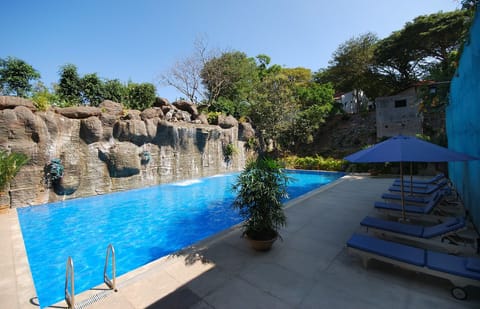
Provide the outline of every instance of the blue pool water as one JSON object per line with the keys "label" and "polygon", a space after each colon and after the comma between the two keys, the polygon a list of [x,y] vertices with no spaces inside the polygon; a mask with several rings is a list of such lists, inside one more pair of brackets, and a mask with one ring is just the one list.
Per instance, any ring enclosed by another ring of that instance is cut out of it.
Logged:
{"label": "blue pool water", "polygon": [[[17,209],[18,215],[37,294],[41,307],[49,306],[63,299],[66,261],[69,255],[73,257],[75,270],[75,290],[76,294],[103,283],[103,269],[107,245],[113,243],[116,253],[117,276],[123,274],[168,254],[192,244],[241,222],[241,218],[231,207],[234,196],[230,189],[238,173],[216,176],[85,198],[76,199]],[[342,173],[295,171],[287,171],[294,180],[288,186],[289,199],[295,198],[341,177]]]}

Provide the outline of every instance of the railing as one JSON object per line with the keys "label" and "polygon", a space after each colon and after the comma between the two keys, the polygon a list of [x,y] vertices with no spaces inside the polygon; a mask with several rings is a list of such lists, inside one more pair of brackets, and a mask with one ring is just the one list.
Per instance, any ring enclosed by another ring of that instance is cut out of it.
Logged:
{"label": "railing", "polygon": [[[115,253],[114,248],[112,244],[109,244],[107,248],[104,269],[104,281],[107,286],[111,289],[112,289],[116,292],[117,291],[116,286],[116,272]],[[110,279],[107,272],[108,268],[109,257],[111,258],[111,262],[112,266],[111,268],[112,272],[112,278]]]}
{"label": "railing", "polygon": [[[65,281],[65,300],[68,306],[68,308],[74,308],[75,304],[75,300],[74,279],[74,270],[73,259],[69,256],[67,260],[66,268]],[[69,286],[69,282],[70,280],[70,285],[71,291],[69,292],[68,288]]]}

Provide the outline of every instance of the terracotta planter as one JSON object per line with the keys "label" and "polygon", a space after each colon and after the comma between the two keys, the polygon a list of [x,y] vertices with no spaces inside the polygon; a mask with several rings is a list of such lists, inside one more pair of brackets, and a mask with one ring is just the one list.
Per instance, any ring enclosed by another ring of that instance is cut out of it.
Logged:
{"label": "terracotta planter", "polygon": [[277,239],[278,238],[278,234],[277,233],[274,237],[274,238],[267,240],[258,240],[250,238],[248,235],[245,235],[245,237],[249,243],[252,248],[257,251],[269,251],[271,248],[273,244]]}

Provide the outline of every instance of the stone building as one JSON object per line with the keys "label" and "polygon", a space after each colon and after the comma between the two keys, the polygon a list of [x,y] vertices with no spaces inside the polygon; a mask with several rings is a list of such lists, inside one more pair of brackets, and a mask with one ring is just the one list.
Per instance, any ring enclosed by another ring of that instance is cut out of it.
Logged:
{"label": "stone building", "polygon": [[401,134],[402,135],[412,136],[423,133],[422,126],[423,121],[422,116],[419,112],[419,106],[421,101],[418,97],[418,91],[419,85],[415,85],[393,96],[380,97],[375,100],[376,110],[376,120],[377,138],[385,137],[389,137]]}

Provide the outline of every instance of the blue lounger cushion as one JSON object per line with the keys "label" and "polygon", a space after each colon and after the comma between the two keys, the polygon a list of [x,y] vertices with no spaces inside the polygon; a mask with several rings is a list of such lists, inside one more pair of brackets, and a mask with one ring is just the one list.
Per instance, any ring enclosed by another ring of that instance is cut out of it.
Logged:
{"label": "blue lounger cushion", "polygon": [[[415,196],[405,195],[404,198],[404,200],[408,202],[421,203],[428,203],[431,199],[431,197],[419,196]],[[401,200],[401,195],[397,193],[385,193],[381,195],[382,199],[393,200]]]}
{"label": "blue lounger cushion", "polygon": [[425,250],[383,240],[360,234],[355,234],[347,241],[347,245],[353,248],[372,253],[407,263],[419,266],[423,266],[426,264],[425,257]]}
{"label": "blue lounger cushion", "polygon": [[442,223],[434,226],[425,227],[423,233],[423,237],[426,238],[430,238],[442,235],[462,228],[465,227],[465,219],[463,218],[449,218]]}
{"label": "blue lounger cushion", "polygon": [[[473,279],[480,280],[480,272],[472,271],[467,269],[466,265],[468,259],[474,259],[472,258],[468,258],[451,255],[443,253],[435,252],[427,250],[426,266],[431,269],[452,274]],[[480,260],[479,258],[475,260]]]}
{"label": "blue lounger cushion", "polygon": [[[390,203],[380,202],[375,202],[374,207],[380,209],[391,210],[398,211],[402,211],[403,209],[401,204]],[[405,205],[405,211],[407,212],[421,214],[426,214],[426,206]]]}
{"label": "blue lounger cushion", "polygon": [[397,222],[384,220],[379,218],[372,217],[366,216],[360,223],[362,226],[375,228],[383,230],[402,234],[417,237],[422,237],[423,235],[424,227],[416,225],[405,224]]}
{"label": "blue lounger cushion", "polygon": [[459,229],[465,227],[465,218],[449,218],[442,223],[433,226],[429,226],[425,227],[418,225],[406,224],[398,222],[392,221],[384,220],[380,218],[370,217],[367,216],[359,223],[363,226],[373,228],[405,235],[423,238],[430,238],[442,235]]}
{"label": "blue lounger cushion", "polygon": [[443,197],[443,193],[438,190],[426,206],[421,206],[405,204],[403,209],[401,204],[381,202],[375,202],[374,207],[378,209],[390,210],[397,211],[402,211],[404,208],[406,212],[420,214],[429,214],[436,207]]}
{"label": "blue lounger cushion", "polygon": [[[445,178],[445,174],[441,173],[429,179],[422,179],[414,178],[412,179],[414,180],[410,181],[410,178],[404,178],[404,183],[406,183],[410,184],[410,182],[414,183],[419,184],[433,184]],[[395,178],[394,183],[401,183],[401,181],[400,179],[396,179]]]}
{"label": "blue lounger cushion", "polygon": [[478,258],[467,258],[466,268],[471,271],[475,272],[479,272],[480,274],[480,259]]}
{"label": "blue lounger cushion", "polygon": [[[408,193],[421,194],[430,194],[439,190],[443,187],[449,183],[445,180],[444,180],[439,183],[434,185],[429,185],[424,188],[417,188],[415,187],[410,190],[410,187],[407,185],[404,186],[403,191]],[[393,185],[389,187],[389,191],[400,192],[401,190],[401,186],[399,185]]]}
{"label": "blue lounger cushion", "polygon": [[[404,187],[405,191],[406,189],[410,190],[411,187],[415,189],[413,190],[424,190],[428,189],[431,185],[426,184],[410,183],[405,183],[404,181]],[[401,182],[395,182],[391,185],[397,187],[401,188]]]}

